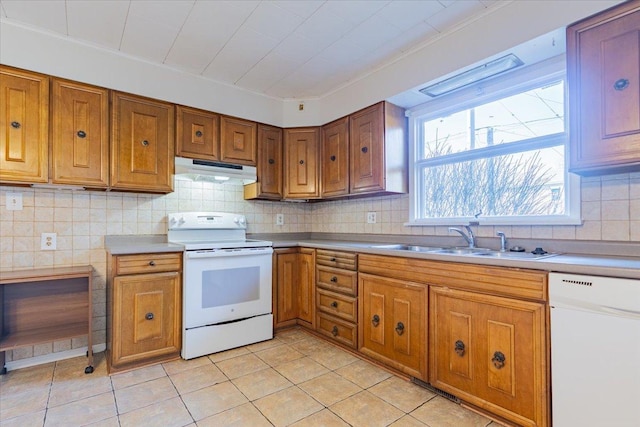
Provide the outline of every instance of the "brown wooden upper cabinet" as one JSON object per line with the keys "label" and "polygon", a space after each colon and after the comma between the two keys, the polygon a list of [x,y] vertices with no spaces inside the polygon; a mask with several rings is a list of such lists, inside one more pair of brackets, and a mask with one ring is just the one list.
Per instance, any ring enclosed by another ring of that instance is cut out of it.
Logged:
{"label": "brown wooden upper cabinet", "polygon": [[323,126],[322,131],[321,156],[322,172],[322,197],[325,198],[348,195],[349,193],[349,117],[344,117]]}
{"label": "brown wooden upper cabinet", "polygon": [[119,92],[112,92],[111,173],[111,185],[113,189],[165,193],[173,191],[174,149],[174,105],[172,104]]}
{"label": "brown wooden upper cabinet", "polygon": [[48,182],[48,149],[49,127],[49,80],[47,76],[0,65],[0,181],[6,182],[43,183]]}
{"label": "brown wooden upper cabinet", "polygon": [[283,156],[282,151],[283,147],[283,132],[281,128],[263,125],[258,125],[258,143],[257,182],[244,186],[244,199],[261,199],[280,200],[283,196]]}
{"label": "brown wooden upper cabinet", "polygon": [[408,189],[407,164],[407,124],[403,109],[387,102],[381,102],[372,106],[359,111],[349,116],[350,174],[349,194],[361,194],[385,192],[396,193],[406,193]]}
{"label": "brown wooden upper cabinet", "polygon": [[311,127],[307,128],[297,128],[285,129],[284,136],[284,174],[285,178],[284,185],[284,198],[299,199],[306,199],[317,198],[320,196],[318,171],[319,173],[318,155],[319,151],[320,131],[320,127]]}
{"label": "brown wooden upper cabinet", "polygon": [[237,118],[226,116],[221,116],[220,122],[221,134],[221,161],[230,163],[256,166],[257,146],[256,147],[257,133],[257,123]]}
{"label": "brown wooden upper cabinet", "polygon": [[220,159],[219,126],[220,119],[218,114],[210,112],[178,105],[176,107],[176,156],[210,160],[216,161]]}
{"label": "brown wooden upper cabinet", "polygon": [[567,71],[570,119],[570,159],[569,170],[582,175],[594,175],[635,171],[640,170],[640,65],[640,1],[636,0],[622,3],[618,6],[567,27]]}
{"label": "brown wooden upper cabinet", "polygon": [[106,188],[109,183],[109,90],[60,79],[53,79],[51,86],[51,182],[57,184],[81,185],[96,188]]}

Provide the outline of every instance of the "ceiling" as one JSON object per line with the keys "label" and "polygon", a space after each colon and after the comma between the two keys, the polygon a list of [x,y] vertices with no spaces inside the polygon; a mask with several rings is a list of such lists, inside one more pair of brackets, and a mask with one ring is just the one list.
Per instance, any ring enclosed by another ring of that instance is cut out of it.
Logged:
{"label": "ceiling", "polygon": [[495,0],[264,0],[221,1],[214,0],[93,0],[0,0],[0,17],[5,21],[36,28],[106,49],[118,51],[124,54],[269,96],[282,99],[322,97],[379,68],[396,60],[415,48],[459,27],[498,4]]}

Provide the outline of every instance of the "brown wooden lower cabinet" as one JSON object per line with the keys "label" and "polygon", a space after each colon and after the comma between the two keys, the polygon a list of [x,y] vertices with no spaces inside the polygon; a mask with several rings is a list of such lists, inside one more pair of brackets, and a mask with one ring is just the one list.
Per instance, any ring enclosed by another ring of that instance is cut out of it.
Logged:
{"label": "brown wooden lower cabinet", "polygon": [[546,426],[548,409],[547,364],[545,341],[545,304],[439,287],[432,287],[430,298],[430,382],[433,386],[448,392],[470,403],[523,426]]}
{"label": "brown wooden lower cabinet", "polygon": [[427,335],[427,286],[419,284],[363,273],[358,276],[360,301],[359,320],[359,351],[404,373],[425,381],[427,380],[427,355],[426,351]]}
{"label": "brown wooden lower cabinet", "polygon": [[181,274],[182,253],[150,254],[114,256],[110,258],[108,293],[107,362],[110,373],[127,370],[145,365],[179,358],[181,349],[181,309],[182,305],[181,294],[182,283]]}
{"label": "brown wooden lower cabinet", "polygon": [[274,327],[278,328],[298,324],[314,329],[315,319],[315,250],[306,248],[288,248],[274,250],[273,292]]}

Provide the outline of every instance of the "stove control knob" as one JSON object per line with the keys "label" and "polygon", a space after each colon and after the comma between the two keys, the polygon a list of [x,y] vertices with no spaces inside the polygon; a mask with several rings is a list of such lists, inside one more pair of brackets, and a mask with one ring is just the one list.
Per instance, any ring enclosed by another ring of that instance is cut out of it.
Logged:
{"label": "stove control knob", "polygon": [[180,217],[179,222],[178,220],[178,225],[181,225],[185,223],[185,221],[184,217]]}
{"label": "stove control knob", "polygon": [[246,220],[244,216],[242,216],[239,218],[239,222],[241,226],[245,226],[246,224]]}
{"label": "stove control knob", "polygon": [[234,217],[234,220],[233,220],[235,224],[239,224],[240,221],[238,217]]}
{"label": "stove control knob", "polygon": [[175,225],[176,224],[176,220],[175,217],[170,217],[170,218],[169,222],[171,226]]}

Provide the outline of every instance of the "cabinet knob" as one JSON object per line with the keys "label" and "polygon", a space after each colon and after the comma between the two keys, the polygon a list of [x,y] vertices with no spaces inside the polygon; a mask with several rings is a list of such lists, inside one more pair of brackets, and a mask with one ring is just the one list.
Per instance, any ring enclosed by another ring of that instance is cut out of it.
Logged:
{"label": "cabinet knob", "polygon": [[333,301],[330,305],[331,307],[336,308],[338,307],[338,303],[335,301]]}
{"label": "cabinet knob", "polygon": [[458,339],[455,343],[454,350],[458,356],[463,357],[465,353],[465,345],[463,341],[459,340]]}
{"label": "cabinet knob", "polygon": [[380,318],[378,314],[373,315],[373,316],[371,321],[374,327],[376,327],[378,326],[380,322]]}
{"label": "cabinet knob", "polygon": [[621,78],[616,81],[613,86],[615,90],[620,91],[625,90],[628,86],[629,88],[629,80],[627,79]]}
{"label": "cabinet knob", "polygon": [[330,280],[331,282],[336,283],[338,280],[339,279],[335,276],[333,276]]}
{"label": "cabinet knob", "polygon": [[12,127],[16,129],[18,129],[22,126],[21,125],[20,123],[16,121],[12,121],[11,124]]}
{"label": "cabinet knob", "polygon": [[195,132],[195,136],[197,137],[201,137],[203,136],[203,132],[199,130]]}
{"label": "cabinet knob", "polygon": [[77,136],[80,138],[85,138],[86,136],[86,132],[85,132],[81,130],[80,129],[77,133]]}
{"label": "cabinet knob", "polygon": [[156,264],[154,260],[150,260],[148,264],[151,266],[155,266]]}
{"label": "cabinet knob", "polygon": [[331,262],[335,262],[336,260],[335,256],[334,258],[333,256],[330,260]]}
{"label": "cabinet knob", "polygon": [[331,332],[333,336],[337,336],[339,331],[338,332],[338,327],[334,325]]}
{"label": "cabinet knob", "polygon": [[275,160],[273,159],[269,159],[268,162],[270,164],[274,164],[275,162]]}
{"label": "cabinet knob", "polygon": [[362,153],[367,153],[368,151],[368,147],[365,146],[361,148]]}
{"label": "cabinet knob", "polygon": [[148,140],[145,140],[141,141],[141,144],[146,147],[147,146],[149,145],[149,141]]}
{"label": "cabinet knob", "polygon": [[304,163],[304,160],[300,160],[299,163],[301,165],[305,164]]}
{"label": "cabinet knob", "polygon": [[495,351],[493,357],[491,360],[493,364],[496,369],[500,369],[504,367],[505,365],[506,359],[505,355],[501,352],[499,351]]}
{"label": "cabinet knob", "polygon": [[337,156],[334,155],[330,156],[330,160],[333,161],[337,160],[336,159],[336,157]]}
{"label": "cabinet knob", "polygon": [[146,314],[145,317],[146,320],[153,320],[154,318],[154,314],[151,312],[150,312]]}
{"label": "cabinet knob", "polygon": [[395,329],[396,333],[401,336],[402,335],[403,335],[405,328],[404,324],[402,322],[398,322]]}

